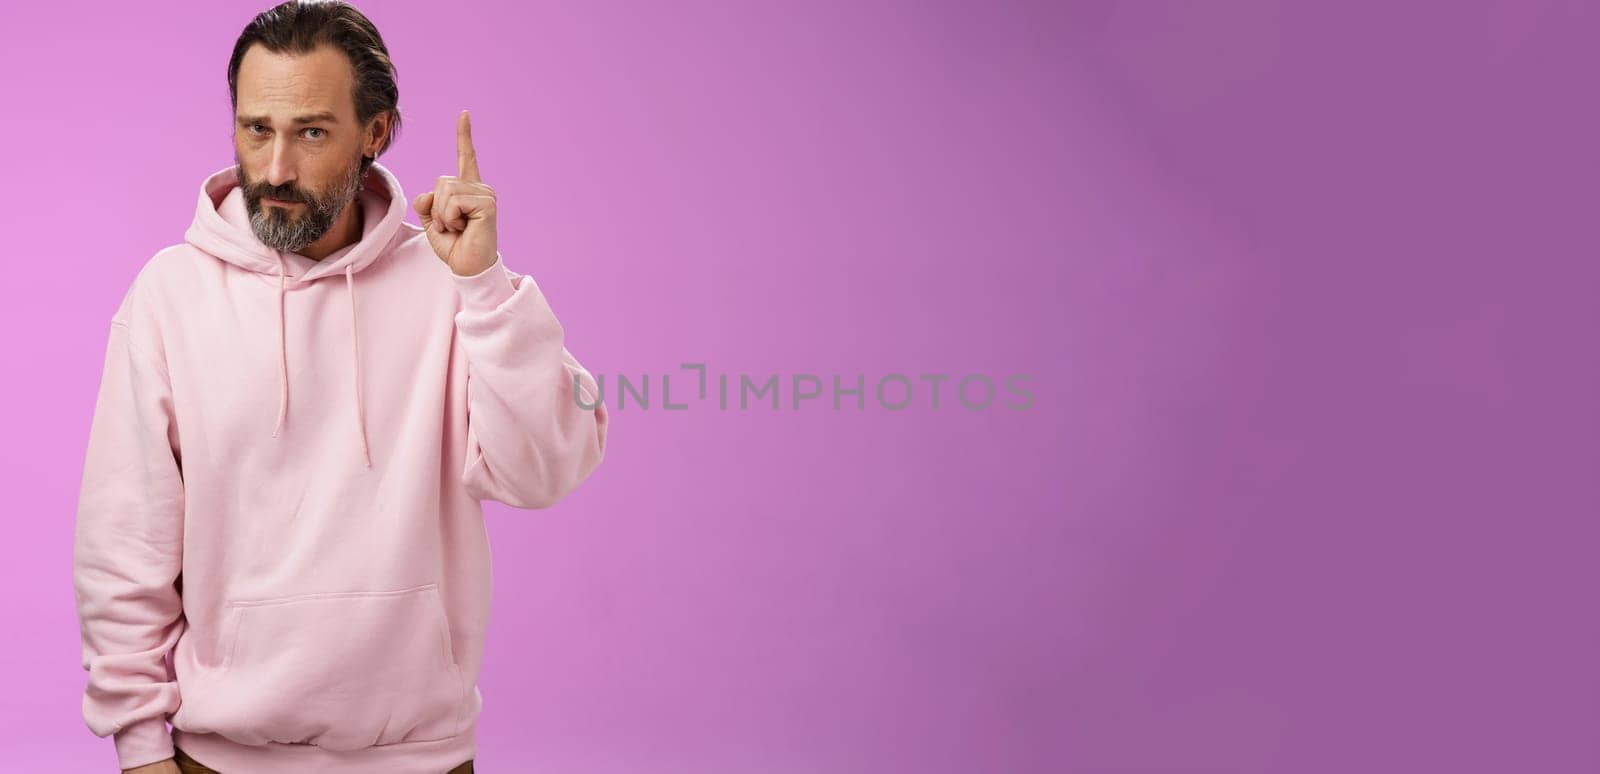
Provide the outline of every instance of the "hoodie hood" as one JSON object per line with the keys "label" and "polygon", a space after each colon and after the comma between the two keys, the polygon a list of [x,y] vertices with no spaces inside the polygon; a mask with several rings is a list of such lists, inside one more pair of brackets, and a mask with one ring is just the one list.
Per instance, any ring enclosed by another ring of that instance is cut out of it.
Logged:
{"label": "hoodie hood", "polygon": [[285,331],[286,298],[290,289],[343,274],[349,300],[351,357],[355,376],[354,400],[364,463],[371,467],[363,403],[355,275],[387,254],[401,233],[407,200],[399,183],[390,171],[375,161],[369,166],[354,204],[363,208],[363,237],[318,261],[293,252],[281,252],[262,243],[252,230],[236,166],[231,165],[208,176],[201,186],[195,216],[185,235],[186,242],[213,257],[244,270],[263,275],[275,275],[278,280],[277,320],[279,349],[280,390],[276,421],[269,432],[277,438],[288,420],[290,397]]}

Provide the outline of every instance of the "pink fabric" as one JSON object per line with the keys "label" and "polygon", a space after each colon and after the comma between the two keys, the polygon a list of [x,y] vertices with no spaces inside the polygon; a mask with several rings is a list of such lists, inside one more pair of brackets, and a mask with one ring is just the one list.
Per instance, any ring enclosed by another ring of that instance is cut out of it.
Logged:
{"label": "pink fabric", "polygon": [[433,252],[420,228],[403,220],[408,200],[390,171],[374,163],[362,191],[363,238],[320,261],[269,249],[252,235],[231,165],[205,180],[185,243],[162,249],[142,268],[110,322],[109,339],[84,469],[75,536],[75,582],[88,682],[82,711],[93,733],[112,736],[124,769],[171,757],[173,740],[208,766],[234,774],[329,771],[436,774],[475,756],[474,727],[483,703],[477,687],[490,599],[490,556],[480,500],[533,509],[553,505],[585,480],[603,459],[609,417],[594,379],[565,348],[563,330],[535,281],[496,262],[477,276],[456,276]]}

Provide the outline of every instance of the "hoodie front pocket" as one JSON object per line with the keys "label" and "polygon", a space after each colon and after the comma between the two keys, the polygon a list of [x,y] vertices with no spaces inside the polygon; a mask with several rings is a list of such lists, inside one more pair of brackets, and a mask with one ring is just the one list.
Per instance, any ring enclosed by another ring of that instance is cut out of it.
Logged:
{"label": "hoodie front pocket", "polygon": [[386,744],[435,740],[454,736],[463,699],[460,670],[454,662],[444,610],[436,583],[392,591],[320,593],[270,599],[231,601],[223,643],[223,661],[205,705],[212,717],[200,719],[205,727],[240,743],[306,743],[341,751]]}

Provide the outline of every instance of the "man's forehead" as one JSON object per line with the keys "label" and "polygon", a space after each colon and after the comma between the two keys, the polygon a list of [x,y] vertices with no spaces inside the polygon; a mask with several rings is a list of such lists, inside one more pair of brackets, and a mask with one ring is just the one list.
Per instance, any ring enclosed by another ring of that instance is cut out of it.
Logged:
{"label": "man's forehead", "polygon": [[352,94],[353,74],[346,58],[332,48],[323,47],[309,53],[296,55],[269,51],[258,45],[250,49],[241,61],[236,83],[238,116],[278,117],[285,120],[321,114],[344,116],[353,110]]}

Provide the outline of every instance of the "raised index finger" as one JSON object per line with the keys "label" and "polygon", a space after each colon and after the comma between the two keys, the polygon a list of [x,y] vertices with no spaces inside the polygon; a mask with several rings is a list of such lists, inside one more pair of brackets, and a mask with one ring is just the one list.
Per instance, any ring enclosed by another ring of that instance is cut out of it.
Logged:
{"label": "raised index finger", "polygon": [[463,110],[458,117],[458,125],[457,142],[459,177],[464,180],[475,182],[481,182],[475,151],[472,141],[471,134],[470,116],[468,110]]}

